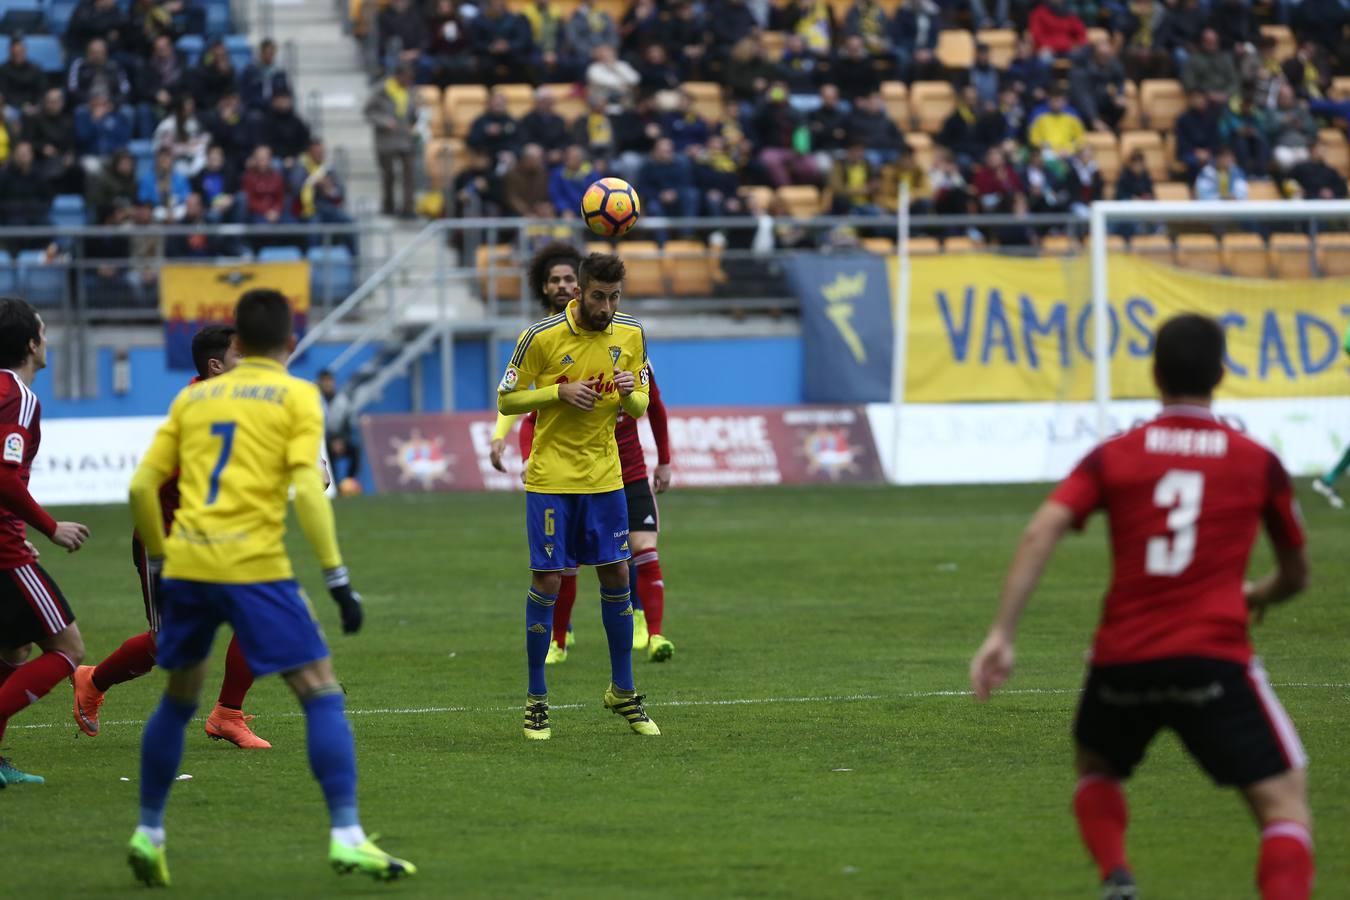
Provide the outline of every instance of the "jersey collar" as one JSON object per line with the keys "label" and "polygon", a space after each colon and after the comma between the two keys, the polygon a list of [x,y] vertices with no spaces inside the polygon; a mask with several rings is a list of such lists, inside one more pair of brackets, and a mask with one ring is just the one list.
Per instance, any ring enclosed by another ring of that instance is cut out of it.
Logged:
{"label": "jersey collar", "polygon": [[[576,299],[572,299],[568,304],[565,310],[566,321],[571,332],[576,335],[584,330],[579,323],[579,313],[580,301]],[[610,324],[602,333],[609,334],[613,334],[613,319]]]}
{"label": "jersey collar", "polygon": [[1159,414],[1158,418],[1169,417],[1185,417],[1216,421],[1217,418],[1211,409],[1200,406],[1178,404],[1164,407]]}
{"label": "jersey collar", "polygon": [[250,356],[242,359],[239,364],[241,366],[246,366],[263,368],[278,371],[286,371],[286,366],[282,363],[266,357],[256,356]]}

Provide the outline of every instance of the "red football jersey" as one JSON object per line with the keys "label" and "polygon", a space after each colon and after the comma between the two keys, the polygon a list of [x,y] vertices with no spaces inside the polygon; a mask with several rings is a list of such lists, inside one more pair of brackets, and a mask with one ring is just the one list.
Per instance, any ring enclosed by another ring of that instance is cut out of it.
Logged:
{"label": "red football jersey", "polygon": [[1291,481],[1276,455],[1200,408],[1175,407],[1164,409],[1158,418],[1094,449],[1053,493],[1051,499],[1072,509],[1079,529],[1094,510],[1104,509],[1108,518],[1114,569],[1092,653],[1094,665],[1120,664],[1168,657],[1195,656],[1247,662],[1252,654],[1248,631],[1248,612],[1243,587],[1251,550],[1262,523],[1277,546],[1296,549],[1305,543]]}
{"label": "red football jersey", "polygon": [[0,569],[12,569],[32,564],[36,558],[26,544],[26,522],[31,522],[49,535],[55,528],[55,523],[28,494],[32,463],[37,454],[41,440],[40,417],[40,404],[34,392],[12,371],[0,369],[0,462],[8,471],[2,473],[5,481],[4,502],[0,506]]}
{"label": "red football jersey", "polygon": [[[646,479],[647,473],[645,456],[640,440],[637,421],[620,410],[615,433],[622,471],[622,479],[625,484]],[[658,463],[664,465],[671,463],[667,412],[662,401],[654,376],[649,367],[650,391],[647,413],[657,447]],[[531,453],[536,413],[528,413],[522,421],[518,439],[521,456],[527,460]]]}

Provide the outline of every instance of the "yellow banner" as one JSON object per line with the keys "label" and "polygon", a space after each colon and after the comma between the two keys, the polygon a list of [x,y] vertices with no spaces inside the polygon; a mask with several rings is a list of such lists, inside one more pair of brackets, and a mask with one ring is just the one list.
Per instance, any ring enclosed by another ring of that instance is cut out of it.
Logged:
{"label": "yellow banner", "polygon": [[[915,402],[1091,400],[1094,332],[1088,257],[1024,259],[987,254],[916,257],[912,261],[906,399]],[[1228,342],[1227,372],[1220,395],[1237,398],[1344,395],[1350,391],[1350,365],[1341,350],[1341,338],[1350,322],[1350,279],[1283,281],[1230,278],[1186,271],[1125,255],[1112,255],[1108,269],[1113,397],[1142,398],[1154,395],[1150,362],[1156,330],[1169,317],[1186,311],[1214,316],[1224,325]]]}
{"label": "yellow banner", "polygon": [[281,291],[290,301],[294,315],[302,324],[310,306],[310,267],[307,261],[289,261],[226,266],[209,264],[174,264],[163,266],[160,277],[160,313],[165,322],[229,322],[233,320],[235,305],[242,294],[255,288],[268,288]]}

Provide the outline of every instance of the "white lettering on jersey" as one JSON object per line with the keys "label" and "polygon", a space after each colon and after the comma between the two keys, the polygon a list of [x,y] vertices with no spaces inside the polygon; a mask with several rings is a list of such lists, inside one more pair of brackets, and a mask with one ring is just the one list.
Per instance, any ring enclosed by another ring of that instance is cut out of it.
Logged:
{"label": "white lettering on jersey", "polygon": [[1208,429],[1204,430],[1151,427],[1146,429],[1145,442],[1145,451],[1152,454],[1195,457],[1221,458],[1227,456],[1228,444],[1228,435],[1224,431]]}

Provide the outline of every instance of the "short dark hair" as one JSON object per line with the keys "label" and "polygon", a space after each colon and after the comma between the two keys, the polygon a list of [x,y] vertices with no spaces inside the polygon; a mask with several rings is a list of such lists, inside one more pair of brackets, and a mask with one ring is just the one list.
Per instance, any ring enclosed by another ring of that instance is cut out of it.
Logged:
{"label": "short dark hair", "polygon": [[609,284],[621,283],[626,278],[626,269],[622,260],[615,254],[592,253],[582,260],[578,273],[578,280],[583,292],[589,283],[594,282]]}
{"label": "short dark hair", "polygon": [[532,258],[528,270],[528,284],[531,294],[547,308],[552,308],[545,293],[548,277],[553,267],[563,264],[570,265],[576,275],[580,278],[581,254],[571,243],[555,242],[542,247]]}
{"label": "short dark hair", "polygon": [[236,335],[235,327],[228,325],[207,325],[194,334],[191,346],[192,357],[198,374],[202,379],[209,376],[209,361],[214,360],[223,362],[225,355]]}
{"label": "short dark hair", "polygon": [[274,289],[260,288],[245,292],[236,305],[235,320],[241,351],[247,355],[266,355],[284,349],[293,332],[292,311],[285,295]]}
{"label": "short dark hair", "polygon": [[32,306],[19,297],[0,297],[0,368],[12,369],[23,365],[29,357],[31,343],[40,339],[41,327],[38,315]]}
{"label": "short dark hair", "polygon": [[1198,314],[1181,314],[1166,321],[1158,332],[1154,355],[1154,369],[1157,382],[1164,394],[1176,397],[1209,397],[1222,379],[1226,346],[1225,333],[1217,320]]}

